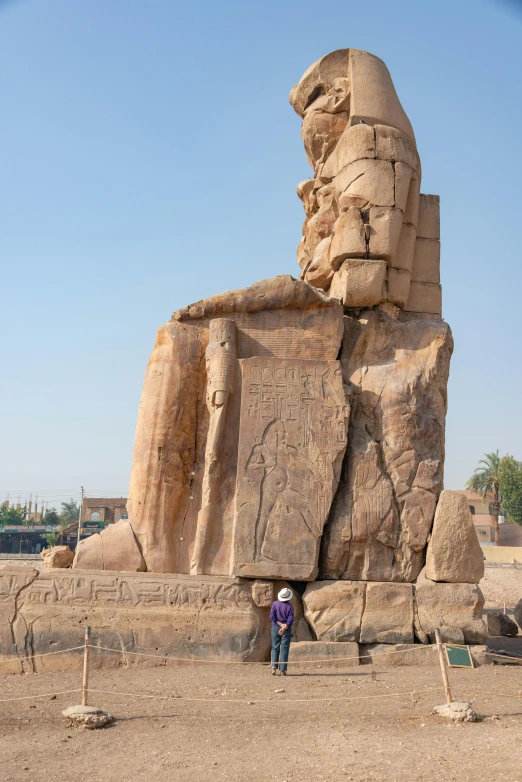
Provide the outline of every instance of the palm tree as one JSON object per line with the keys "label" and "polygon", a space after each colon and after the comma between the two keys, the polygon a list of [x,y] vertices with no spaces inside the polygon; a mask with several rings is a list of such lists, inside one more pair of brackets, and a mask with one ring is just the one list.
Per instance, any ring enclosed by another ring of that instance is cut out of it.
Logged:
{"label": "palm tree", "polygon": [[494,521],[494,545],[499,546],[499,524],[498,520],[500,512],[501,498],[499,491],[499,468],[501,459],[498,450],[494,453],[484,454],[484,458],[479,461],[479,465],[475,470],[473,475],[466,484],[467,488],[478,492],[482,492],[484,501],[487,501],[487,496],[490,491],[493,495],[492,505]]}
{"label": "palm tree", "polygon": [[71,498],[70,502],[62,502],[62,510],[60,514],[61,519],[63,524],[66,525],[78,520],[79,516],[79,507],[77,503]]}

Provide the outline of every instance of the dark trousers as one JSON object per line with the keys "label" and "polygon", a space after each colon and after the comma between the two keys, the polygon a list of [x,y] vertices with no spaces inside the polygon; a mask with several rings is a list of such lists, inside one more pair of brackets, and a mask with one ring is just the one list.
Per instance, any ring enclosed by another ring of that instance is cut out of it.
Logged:
{"label": "dark trousers", "polygon": [[271,659],[272,667],[277,669],[278,665],[282,672],[286,672],[287,668],[286,662],[288,661],[291,638],[291,627],[287,628],[282,635],[279,635],[280,626],[272,625],[271,629],[272,651]]}

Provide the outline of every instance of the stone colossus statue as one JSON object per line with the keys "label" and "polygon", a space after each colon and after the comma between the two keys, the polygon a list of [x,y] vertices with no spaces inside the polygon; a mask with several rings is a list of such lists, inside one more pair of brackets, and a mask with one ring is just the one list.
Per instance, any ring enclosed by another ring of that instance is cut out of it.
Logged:
{"label": "stone colossus statue", "polygon": [[282,276],[204,300],[178,311],[161,327],[147,368],[138,417],[128,503],[129,518],[80,543],[73,567],[273,579],[412,583],[422,570],[443,479],[446,390],[452,346],[451,331],[441,318],[439,197],[420,194],[421,170],[414,134],[383,61],[364,51],[343,48],[314,62],[291,92],[290,102],[302,120],[302,137],[314,177],[297,186],[306,214],[298,255],[302,279]]}

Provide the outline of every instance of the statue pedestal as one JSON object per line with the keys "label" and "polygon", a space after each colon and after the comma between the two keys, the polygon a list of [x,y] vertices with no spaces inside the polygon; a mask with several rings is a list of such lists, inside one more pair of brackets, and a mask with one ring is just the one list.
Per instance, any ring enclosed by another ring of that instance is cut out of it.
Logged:
{"label": "statue pedestal", "polygon": [[[241,661],[267,661],[270,653],[270,627],[269,608],[273,599],[273,588],[271,583],[224,577],[52,569],[39,573],[33,568],[0,568],[0,638],[3,657],[13,656],[13,662],[0,662],[0,673],[81,669],[83,656],[81,650],[41,657],[30,657],[84,645],[84,626],[91,626],[91,667],[115,667],[123,664],[164,664],[165,660],[136,656],[128,652],[177,658]],[[107,647],[121,652],[96,651],[96,647]]]}

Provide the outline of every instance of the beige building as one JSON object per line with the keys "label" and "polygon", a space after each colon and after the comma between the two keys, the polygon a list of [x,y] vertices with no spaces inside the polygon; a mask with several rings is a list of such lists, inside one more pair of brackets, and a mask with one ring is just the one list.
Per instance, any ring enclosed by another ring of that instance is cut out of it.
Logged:
{"label": "beige building", "polygon": [[84,498],[82,508],[82,525],[87,522],[103,522],[107,525],[115,522],[119,520],[128,518],[126,508],[127,498]]}
{"label": "beige building", "polygon": [[[478,539],[481,544],[490,545],[494,544],[494,517],[491,512],[491,504],[493,500],[493,494],[489,492],[484,500],[482,493],[471,490],[461,490],[461,493],[465,495],[471,511]],[[512,522],[506,522],[503,516],[499,516],[499,546],[522,546],[522,526]]]}

